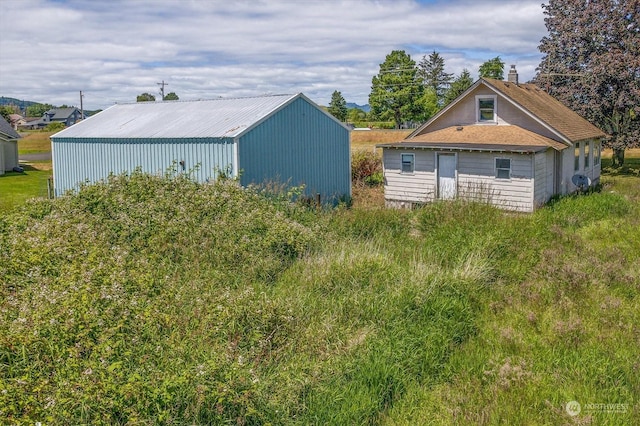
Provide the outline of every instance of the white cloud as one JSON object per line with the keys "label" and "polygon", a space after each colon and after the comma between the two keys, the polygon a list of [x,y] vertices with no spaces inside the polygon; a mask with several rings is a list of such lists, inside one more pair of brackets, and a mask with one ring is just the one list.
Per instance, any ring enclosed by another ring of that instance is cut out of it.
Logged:
{"label": "white cloud", "polygon": [[0,95],[57,104],[79,104],[79,89],[85,93],[85,108],[103,108],[115,102],[133,101],[142,92],[158,92],[157,81],[169,81],[166,91],[174,91],[183,99],[303,92],[318,103],[327,104],[333,91],[338,89],[349,102],[367,103],[372,78],[387,54],[396,49],[403,49],[417,61],[434,50],[443,54],[449,72],[458,73],[467,67],[475,78],[481,62],[499,55],[508,65],[516,64],[523,80],[532,78],[540,58],[536,47],[546,32],[539,0],[504,0],[431,2],[358,0],[348,1],[269,1],[149,0],[96,2],[92,1],[3,0],[0,23],[4,35],[0,39]]}

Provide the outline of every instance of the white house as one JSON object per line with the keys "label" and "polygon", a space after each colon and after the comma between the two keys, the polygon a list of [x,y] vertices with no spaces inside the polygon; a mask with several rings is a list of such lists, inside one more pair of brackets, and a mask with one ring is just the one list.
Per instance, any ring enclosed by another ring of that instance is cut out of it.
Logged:
{"label": "white house", "polygon": [[488,202],[505,209],[530,212],[557,194],[566,194],[577,190],[576,182],[581,185],[594,185],[599,182],[601,165],[601,139],[607,137],[604,133],[534,84],[519,84],[516,69],[512,66],[508,81],[481,78],[455,100],[401,142],[377,145],[383,149],[383,162],[385,182],[385,201],[388,207],[409,207],[439,199],[464,198]]}
{"label": "white house", "polygon": [[0,115],[0,175],[4,174],[6,171],[10,171],[19,165],[17,140],[21,137],[6,120]]}

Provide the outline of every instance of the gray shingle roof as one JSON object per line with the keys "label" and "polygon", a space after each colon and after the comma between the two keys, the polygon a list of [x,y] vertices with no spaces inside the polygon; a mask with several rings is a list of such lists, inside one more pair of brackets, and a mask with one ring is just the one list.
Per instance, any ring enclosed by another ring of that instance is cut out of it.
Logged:
{"label": "gray shingle roof", "polygon": [[10,139],[18,139],[21,137],[4,118],[3,116],[0,116],[0,133],[1,133],[5,135]]}

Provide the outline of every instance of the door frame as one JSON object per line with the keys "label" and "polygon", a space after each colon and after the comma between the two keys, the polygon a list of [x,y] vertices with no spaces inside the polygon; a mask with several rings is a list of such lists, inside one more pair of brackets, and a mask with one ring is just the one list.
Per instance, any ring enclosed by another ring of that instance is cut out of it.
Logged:
{"label": "door frame", "polygon": [[455,194],[453,198],[457,198],[458,194],[458,153],[454,152],[440,152],[436,151],[435,154],[435,190],[435,199],[438,200],[442,199],[440,195],[440,183],[439,179],[440,177],[439,158],[441,155],[448,156],[453,156],[455,165],[454,175],[455,183]]}

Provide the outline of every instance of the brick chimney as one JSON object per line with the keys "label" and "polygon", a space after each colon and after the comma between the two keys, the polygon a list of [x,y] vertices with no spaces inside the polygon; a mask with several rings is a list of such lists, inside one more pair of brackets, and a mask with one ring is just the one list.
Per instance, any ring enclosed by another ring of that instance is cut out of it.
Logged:
{"label": "brick chimney", "polygon": [[516,66],[515,65],[511,65],[511,68],[508,74],[508,76],[507,81],[511,83],[518,84],[518,74],[516,70]]}

